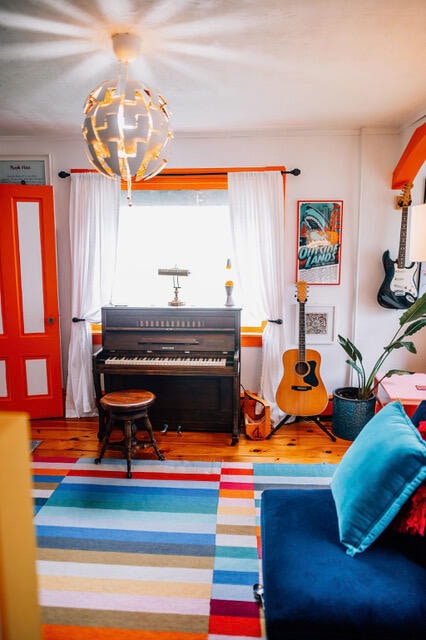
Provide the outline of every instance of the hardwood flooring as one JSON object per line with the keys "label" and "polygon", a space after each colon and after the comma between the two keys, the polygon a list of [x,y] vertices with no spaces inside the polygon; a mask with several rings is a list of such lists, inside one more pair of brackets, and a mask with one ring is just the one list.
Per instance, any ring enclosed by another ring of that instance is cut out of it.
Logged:
{"label": "hardwood flooring", "polygon": [[[245,434],[241,434],[239,443],[232,447],[230,435],[225,433],[191,432],[184,432],[180,435],[171,431],[164,434],[156,430],[155,435],[160,449],[167,460],[184,460],[250,462],[311,463],[338,463],[351,443],[341,438],[334,442],[313,422],[300,422],[282,426],[269,440],[256,441],[248,439]],[[42,440],[36,451],[36,455],[52,457],[96,457],[99,450],[99,443],[97,437],[97,418],[88,419],[56,419],[34,420],[30,422],[32,440]],[[138,453],[137,458],[157,459],[154,451],[149,448]],[[106,451],[106,457],[121,457],[120,452]]]}

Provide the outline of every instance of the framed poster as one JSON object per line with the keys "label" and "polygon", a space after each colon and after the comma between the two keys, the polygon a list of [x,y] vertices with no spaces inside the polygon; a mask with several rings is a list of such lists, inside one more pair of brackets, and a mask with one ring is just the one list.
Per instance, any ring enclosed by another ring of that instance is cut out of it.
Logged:
{"label": "framed poster", "polygon": [[0,183],[5,184],[12,184],[43,185],[50,184],[50,160],[49,156],[26,156],[6,157],[0,156]]}
{"label": "framed poster", "polygon": [[335,285],[340,284],[343,201],[339,200],[312,200],[308,201],[298,201],[298,209],[297,268],[296,277],[297,281],[305,281],[311,284]]}

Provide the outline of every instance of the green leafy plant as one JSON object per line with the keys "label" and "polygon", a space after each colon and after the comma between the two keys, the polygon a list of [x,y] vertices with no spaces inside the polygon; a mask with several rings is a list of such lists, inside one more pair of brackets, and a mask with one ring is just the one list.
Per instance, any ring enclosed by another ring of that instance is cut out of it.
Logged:
{"label": "green leafy plant", "polygon": [[348,339],[338,335],[338,341],[346,353],[350,357],[345,362],[357,372],[357,379],[358,399],[364,400],[372,396],[375,392],[379,383],[385,378],[395,374],[410,374],[408,370],[391,369],[378,380],[377,375],[381,369],[383,364],[392,351],[401,348],[405,348],[412,353],[417,353],[414,343],[406,339],[419,331],[426,326],[426,292],[410,307],[403,313],[399,320],[399,327],[391,340],[383,349],[383,351],[373,366],[368,376],[366,372],[363,361],[363,356],[357,347]]}

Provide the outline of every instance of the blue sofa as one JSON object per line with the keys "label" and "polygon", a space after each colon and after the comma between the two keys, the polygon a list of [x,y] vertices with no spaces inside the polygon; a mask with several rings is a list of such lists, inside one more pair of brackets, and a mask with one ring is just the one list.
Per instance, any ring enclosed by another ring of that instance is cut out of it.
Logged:
{"label": "blue sofa", "polygon": [[407,545],[387,527],[367,549],[353,556],[347,554],[339,537],[339,526],[335,497],[329,488],[309,489],[287,489],[271,488],[262,493],[261,506],[262,570],[264,612],[268,640],[424,640],[426,636],[426,570],[416,550]]}

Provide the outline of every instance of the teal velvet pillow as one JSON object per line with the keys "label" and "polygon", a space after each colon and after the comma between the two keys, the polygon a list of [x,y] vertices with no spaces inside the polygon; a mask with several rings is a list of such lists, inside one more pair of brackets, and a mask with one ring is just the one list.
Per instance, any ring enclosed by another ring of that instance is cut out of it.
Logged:
{"label": "teal velvet pillow", "polygon": [[344,455],[333,476],[331,483],[331,488],[337,512],[340,540],[350,556],[363,551],[381,534],[410,496],[426,477],[426,444],[398,401],[392,402],[380,410],[365,426]]}

